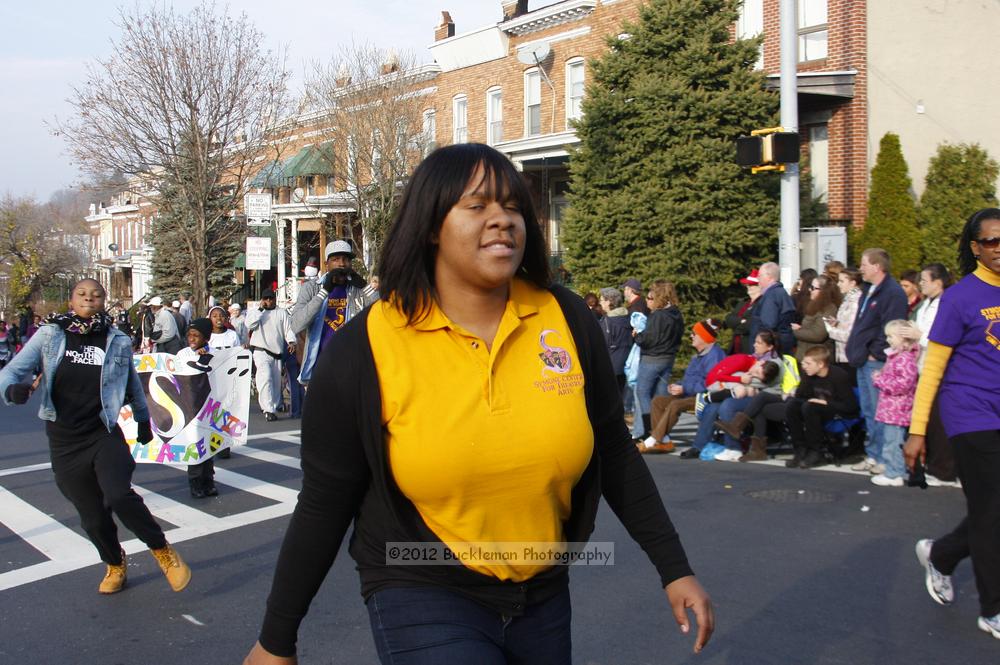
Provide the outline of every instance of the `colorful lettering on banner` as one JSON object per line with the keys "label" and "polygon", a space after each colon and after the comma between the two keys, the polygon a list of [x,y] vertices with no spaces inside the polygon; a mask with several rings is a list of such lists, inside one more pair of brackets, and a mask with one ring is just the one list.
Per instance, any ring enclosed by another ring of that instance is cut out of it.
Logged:
{"label": "colorful lettering on banner", "polygon": [[246,444],[250,396],[250,353],[242,348],[218,350],[196,361],[179,359],[174,355],[160,353],[135,355],[132,360],[140,378],[149,410],[154,439],[145,445],[137,442],[137,426],[132,408],[125,406],[119,415],[119,423],[134,459],[139,462],[184,465],[201,463],[224,449]]}

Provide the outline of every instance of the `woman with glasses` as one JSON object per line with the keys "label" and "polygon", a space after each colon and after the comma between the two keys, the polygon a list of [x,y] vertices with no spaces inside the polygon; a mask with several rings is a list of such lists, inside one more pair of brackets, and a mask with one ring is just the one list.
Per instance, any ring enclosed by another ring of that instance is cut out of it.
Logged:
{"label": "woman with glasses", "polygon": [[646,300],[651,311],[643,331],[634,333],[635,344],[640,348],[640,358],[636,388],[636,393],[643,426],[642,436],[637,439],[636,444],[647,438],[651,431],[651,404],[654,397],[667,395],[673,364],[683,338],[684,330],[683,316],[677,305],[678,298],[673,284],[665,280],[657,280],[650,287]]}
{"label": "woman with glasses", "polygon": [[797,341],[796,359],[800,364],[806,351],[815,346],[826,346],[832,353],[833,345],[826,328],[825,320],[835,316],[841,301],[841,295],[831,278],[824,274],[816,276],[812,281],[809,287],[809,300],[803,311],[804,315],[801,322],[791,324],[793,334]]}
{"label": "woman with glasses", "polygon": [[931,328],[923,369],[917,389],[908,440],[903,453],[910,470],[925,463],[927,422],[935,394],[955,459],[957,471],[967,503],[967,515],[952,532],[936,540],[924,539],[916,544],[916,554],[925,571],[925,584],[932,599],[942,605],[950,604],[955,597],[950,577],[961,560],[970,556],[980,603],[979,628],[1000,640],[1000,208],[985,208],[971,215],[963,230],[959,248],[959,264],[964,277],[941,295],[938,313]]}

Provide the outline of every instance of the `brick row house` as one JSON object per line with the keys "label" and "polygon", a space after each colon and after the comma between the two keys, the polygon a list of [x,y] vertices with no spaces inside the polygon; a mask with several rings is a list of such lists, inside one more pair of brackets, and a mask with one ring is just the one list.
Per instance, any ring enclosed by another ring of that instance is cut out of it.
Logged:
{"label": "brick row house", "polygon": [[89,255],[91,259],[90,273],[107,288],[109,305],[119,302],[129,306],[139,299],[150,294],[153,252],[151,241],[151,226],[156,213],[156,207],[143,196],[150,191],[142,184],[133,183],[129,191],[118,192],[111,201],[91,204],[89,213],[85,218],[90,234]]}
{"label": "brick row house", "polygon": [[[869,174],[880,137],[889,130],[900,134],[918,194],[930,158],[940,141],[978,142],[994,156],[1000,156],[1000,126],[994,119],[991,83],[1000,72],[994,60],[976,55],[991,26],[1000,25],[1000,5],[950,3],[946,9],[892,0],[797,0],[799,130],[815,196],[827,203],[832,223],[861,225],[865,221]],[[432,62],[401,71],[388,61],[382,70],[388,80],[403,77],[407,96],[417,101],[419,114],[408,121],[416,141],[407,143],[408,169],[435,146],[464,142],[484,142],[506,154],[529,179],[550,253],[557,264],[562,250],[560,224],[567,205],[569,153],[578,140],[571,121],[579,117],[588,79],[588,60],[605,52],[608,37],[627,38],[621,22],[637,19],[642,0],[564,0],[530,10],[527,0],[502,0],[500,22],[460,32],[449,12],[443,11],[428,50]],[[248,183],[248,191],[272,193],[275,224],[261,232],[270,233],[276,264],[260,281],[278,284],[280,299],[294,301],[302,266],[332,238],[352,238],[368,266],[372,261],[350,191],[368,177],[344,165],[360,147],[335,128],[332,113],[319,106],[286,121],[278,130],[272,153],[261,157]],[[759,64],[777,94],[780,72],[779,0],[743,0],[734,36],[764,35]],[[143,234],[142,204],[120,202],[87,218],[106,232],[106,218],[134,216]],[[102,252],[110,243],[104,235],[97,245],[109,269],[122,260]],[[133,249],[133,234],[116,245]],[[948,43],[947,51],[929,47],[936,42]],[[141,266],[143,257],[128,259]]]}

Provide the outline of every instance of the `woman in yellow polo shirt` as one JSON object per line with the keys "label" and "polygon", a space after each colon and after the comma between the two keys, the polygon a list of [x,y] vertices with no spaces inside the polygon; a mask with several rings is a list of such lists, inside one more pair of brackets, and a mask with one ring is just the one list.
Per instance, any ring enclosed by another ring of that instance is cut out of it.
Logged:
{"label": "woman in yellow polo shirt", "polygon": [[604,497],[655,564],[677,622],[687,633],[691,607],[698,623],[695,652],[705,646],[713,629],[712,603],[694,576],[655,486],[625,427],[617,384],[598,325],[582,299],[550,283],[544,243],[527,186],[507,158],[483,144],[462,144],[439,149],[422,162],[409,182],[379,262],[381,299],[342,329],[319,358],[308,393],[302,428],[303,488],[282,547],[260,637],[246,663],[293,663],[298,627],[353,521],[350,552],[357,564],[381,663],[570,663],[571,650],[567,561],[580,552],[592,531],[600,496]]}

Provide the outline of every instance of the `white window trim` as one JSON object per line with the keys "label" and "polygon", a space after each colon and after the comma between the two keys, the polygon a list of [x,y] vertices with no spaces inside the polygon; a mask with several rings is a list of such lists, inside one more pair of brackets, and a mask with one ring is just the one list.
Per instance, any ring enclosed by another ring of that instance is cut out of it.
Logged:
{"label": "white window trim", "polygon": [[[827,22],[803,26],[797,26],[797,34],[796,38],[797,52],[797,61],[801,63],[825,60],[829,57],[829,4],[828,0],[823,0],[827,5]],[[811,58],[807,59],[801,48],[804,38],[810,35],[824,32],[827,34],[827,39],[826,54],[820,58]],[[805,0],[797,0],[797,11],[798,21],[802,21],[802,5]]]}
{"label": "white window trim", "polygon": [[537,67],[533,67],[524,71],[523,76],[524,103],[523,107],[524,125],[524,137],[538,136],[542,135],[541,122],[539,122],[539,131],[536,135],[531,132],[531,125],[529,107],[530,109],[528,92],[529,80],[532,76],[536,77],[538,85],[538,104],[540,112],[538,116],[541,116],[541,70]]}
{"label": "white window trim", "polygon": [[[570,77],[570,72],[573,67],[580,65],[583,77],[583,83],[586,84],[586,70],[585,59],[582,57],[575,57],[566,61],[565,66],[565,75],[564,79],[565,95],[564,105],[565,125],[566,129],[570,130],[570,121],[582,118],[582,107],[578,115],[574,116],[570,115],[572,92]],[[586,93],[580,97],[581,106]]]}
{"label": "white window trim", "polygon": [[[468,142],[468,97],[464,94],[460,94],[453,97],[452,102],[452,115],[453,135],[452,139],[455,144]],[[460,105],[464,105],[463,117],[464,125],[460,126],[464,133],[461,137],[459,131],[460,127],[457,122],[459,116],[458,111]]]}
{"label": "white window trim", "polygon": [[424,111],[422,115],[422,127],[424,143],[423,148],[423,153],[425,157],[437,146],[436,137],[436,109],[431,108]]}
{"label": "white window trim", "polygon": [[[503,121],[502,100],[502,88],[498,86],[494,86],[486,90],[486,143],[491,146],[502,141],[503,139],[502,125]],[[500,118],[493,118],[493,96],[498,96],[500,100]],[[497,140],[493,140],[493,134],[492,127],[495,122],[500,122],[500,135]]]}

